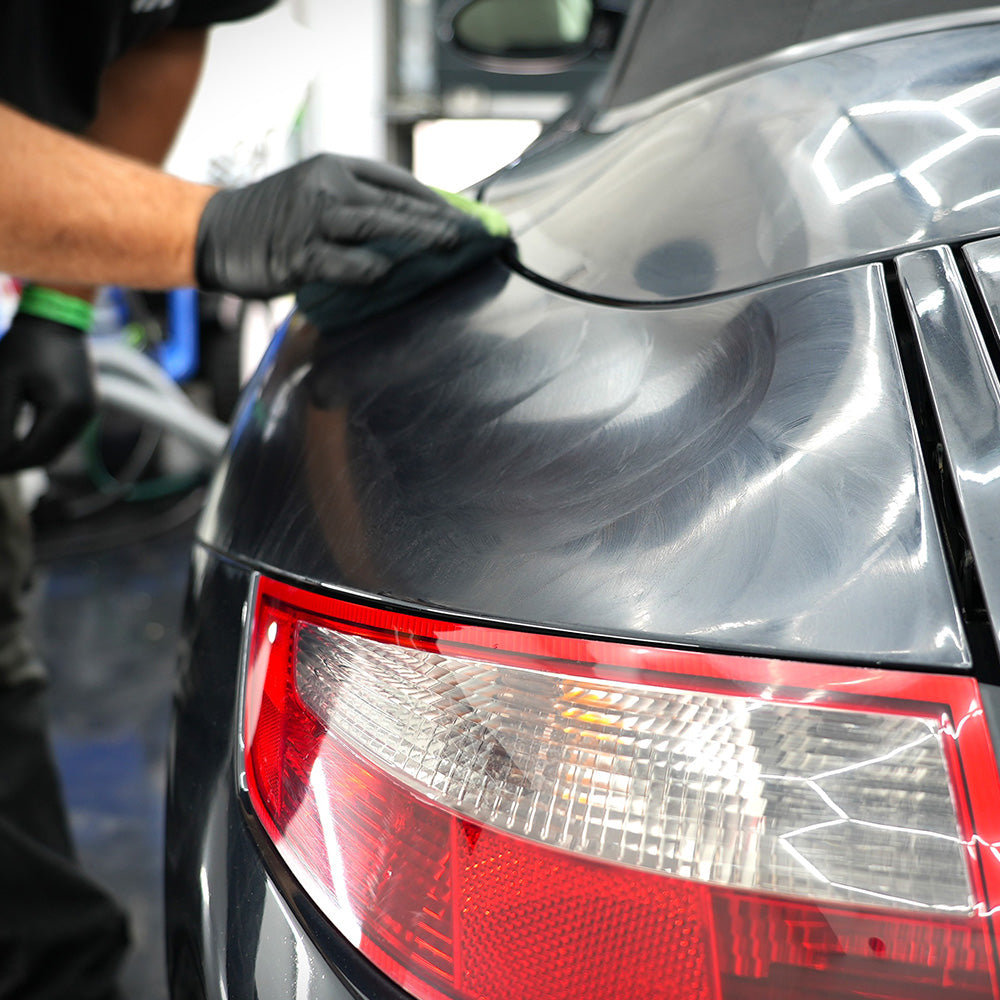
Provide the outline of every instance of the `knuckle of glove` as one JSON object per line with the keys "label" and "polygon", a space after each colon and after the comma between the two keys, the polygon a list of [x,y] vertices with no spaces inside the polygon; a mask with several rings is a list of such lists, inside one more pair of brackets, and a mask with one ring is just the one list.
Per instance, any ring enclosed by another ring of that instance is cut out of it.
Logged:
{"label": "knuckle of glove", "polygon": [[357,184],[349,168],[342,157],[329,153],[321,153],[310,158],[301,165],[301,176],[297,178],[301,189],[299,193],[309,202],[313,202],[316,198],[325,196],[345,200]]}
{"label": "knuckle of glove", "polygon": [[410,239],[419,244],[438,249],[451,249],[458,245],[462,236],[462,228],[456,220],[435,218],[413,219],[410,234]]}
{"label": "knuckle of glove", "polygon": [[355,284],[365,286],[374,284],[385,276],[391,266],[391,262],[381,255],[375,254],[366,254],[362,257],[355,256],[355,266],[353,272],[353,280]]}
{"label": "knuckle of glove", "polygon": [[349,243],[364,243],[372,240],[391,231],[386,225],[385,214],[376,209],[370,208],[343,210],[337,214],[336,222],[328,228],[326,232],[339,232],[340,238]]}
{"label": "knuckle of glove", "polygon": [[309,273],[302,266],[302,256],[316,240],[319,221],[333,206],[343,203],[354,183],[339,157],[332,154],[320,154],[244,188],[221,190],[209,200],[200,220],[196,254],[196,271],[201,288],[229,291],[249,298],[269,298],[292,291]]}

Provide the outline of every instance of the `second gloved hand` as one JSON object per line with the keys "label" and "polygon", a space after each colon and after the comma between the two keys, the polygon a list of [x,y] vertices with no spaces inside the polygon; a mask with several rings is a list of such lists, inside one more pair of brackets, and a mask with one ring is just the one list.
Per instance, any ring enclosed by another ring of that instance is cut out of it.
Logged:
{"label": "second gloved hand", "polygon": [[0,342],[0,474],[48,464],[82,432],[97,407],[92,368],[83,331],[58,321],[19,313]]}
{"label": "second gloved hand", "polygon": [[383,163],[323,154],[244,187],[218,191],[208,202],[199,225],[196,254],[196,274],[202,289],[225,290],[247,298],[267,298],[294,291],[310,281],[355,286],[371,285],[385,275],[396,262],[428,249],[445,250],[458,246],[468,235],[481,232],[483,227],[401,169]]}

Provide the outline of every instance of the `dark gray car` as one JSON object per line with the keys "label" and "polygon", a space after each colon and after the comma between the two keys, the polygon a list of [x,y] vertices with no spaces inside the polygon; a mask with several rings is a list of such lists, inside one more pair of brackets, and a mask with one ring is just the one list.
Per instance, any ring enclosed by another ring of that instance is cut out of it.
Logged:
{"label": "dark gray car", "polygon": [[758,4],[752,32],[713,4],[635,4],[604,86],[481,191],[512,223],[517,249],[385,316],[348,326],[302,309],[279,335],[242,401],[195,547],[170,789],[167,873],[169,953],[175,998],[514,1000],[654,998],[714,1000],[997,998],[996,908],[1000,903],[1000,780],[997,769],[1000,585],[1000,13],[982,9],[887,24],[914,4]]}

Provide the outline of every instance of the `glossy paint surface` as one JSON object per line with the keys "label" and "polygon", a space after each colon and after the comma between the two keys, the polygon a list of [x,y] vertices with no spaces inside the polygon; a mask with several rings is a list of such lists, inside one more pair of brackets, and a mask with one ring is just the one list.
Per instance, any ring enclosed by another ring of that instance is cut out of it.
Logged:
{"label": "glossy paint surface", "polygon": [[681,309],[630,310],[586,304],[539,288],[496,263],[355,335],[325,336],[306,324],[292,333],[263,369],[237,420],[236,440],[216,482],[201,530],[205,541],[250,563],[308,580],[425,607],[555,628],[840,661],[861,658],[962,668],[970,663],[914,441],[879,268],[872,266]]}
{"label": "glossy paint surface", "polygon": [[892,252],[1000,230],[1000,25],[994,23],[921,34],[863,45],[770,69],[666,106],[640,122],[603,134],[571,133],[504,172],[487,188],[486,199],[507,213],[517,238],[519,260],[526,269],[582,294],[633,302],[675,301],[745,288],[786,276],[870,259]]}
{"label": "glossy paint surface", "polygon": [[[1000,528],[997,512],[1000,508],[1000,387],[975,316],[963,287],[953,253],[946,247],[904,255],[898,262],[900,277],[906,293],[954,481],[958,493],[995,635],[1000,635]],[[967,246],[964,250],[993,317],[1000,301],[997,274],[1000,269],[998,241],[993,240]]]}
{"label": "glossy paint surface", "polygon": [[602,107],[630,112],[635,105],[681,85],[690,90],[706,90],[706,75],[716,84],[723,73],[730,79],[747,75],[748,65],[757,73],[761,58],[772,64],[794,62],[861,43],[984,22],[997,12],[981,9],[995,7],[995,0],[863,0],[854,3],[825,0],[794,4],[784,0],[756,0],[752,9],[734,7],[733,0],[631,0],[628,36],[619,40],[616,65],[609,70],[608,88],[600,97]]}

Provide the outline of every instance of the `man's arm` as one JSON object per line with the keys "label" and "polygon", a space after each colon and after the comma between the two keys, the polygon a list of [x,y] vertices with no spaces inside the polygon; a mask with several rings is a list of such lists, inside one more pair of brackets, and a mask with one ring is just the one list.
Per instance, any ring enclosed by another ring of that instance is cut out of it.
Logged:
{"label": "man's arm", "polygon": [[167,30],[115,61],[102,78],[97,117],[84,141],[49,128],[0,103],[0,269],[36,283],[84,293],[85,286],[112,284],[157,290],[189,285],[267,299],[316,281],[368,285],[380,278],[398,261],[427,249],[451,249],[485,231],[405,172],[389,165],[326,154],[241,189],[223,191],[171,177],[155,167],[168,150],[197,81],[205,46],[206,32],[201,28]]}
{"label": "man's arm", "polygon": [[[214,189],[185,184],[143,164],[158,165],[169,150],[197,83],[205,48],[205,30],[166,31],[121,58],[106,70],[100,85],[97,116],[84,142],[51,130],[0,105],[0,268],[80,299],[91,299],[95,284],[114,283],[160,288],[192,283],[195,237],[200,213]],[[0,467],[4,471],[47,462],[84,427],[95,405],[89,359],[80,333],[68,323],[84,321],[81,315],[39,314],[38,290],[29,290],[0,348]],[[22,438],[16,430],[26,404],[31,411],[30,431]]]}
{"label": "man's arm", "polygon": [[175,178],[147,165],[43,125],[12,109],[0,104],[0,270],[43,284],[117,284],[140,288],[163,289],[193,284],[196,234],[203,209],[216,189]]}
{"label": "man's arm", "polygon": [[[157,167],[162,163],[175,139],[193,96],[201,71],[207,46],[208,33],[207,29],[166,30],[124,54],[104,72],[98,96],[97,116],[86,132],[86,138],[106,150],[118,153]],[[46,281],[47,286],[89,300],[96,289],[71,281]]]}
{"label": "man's arm", "polygon": [[123,54],[104,71],[98,97],[97,116],[85,135],[99,145],[156,166],[162,164],[175,139],[193,96],[203,66],[209,32],[204,29],[168,29]]}

